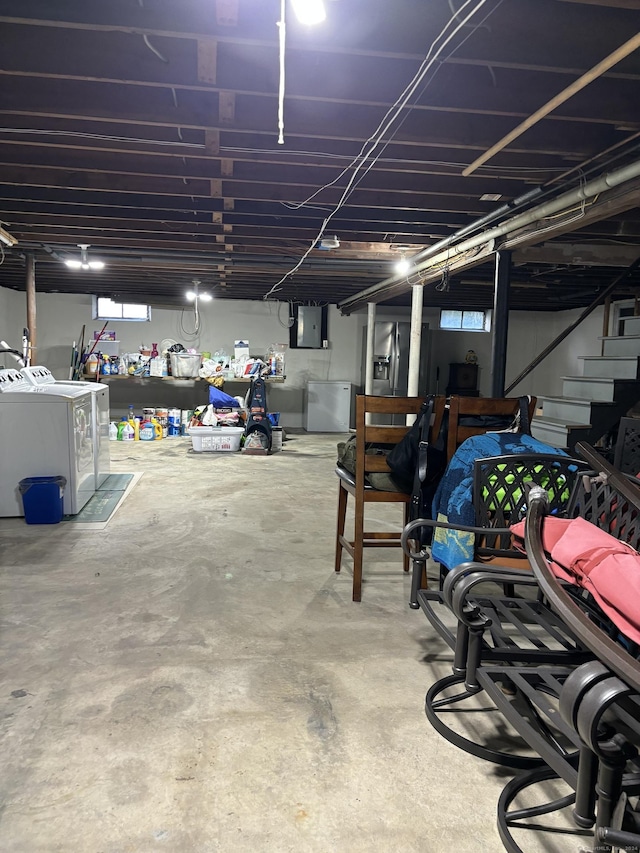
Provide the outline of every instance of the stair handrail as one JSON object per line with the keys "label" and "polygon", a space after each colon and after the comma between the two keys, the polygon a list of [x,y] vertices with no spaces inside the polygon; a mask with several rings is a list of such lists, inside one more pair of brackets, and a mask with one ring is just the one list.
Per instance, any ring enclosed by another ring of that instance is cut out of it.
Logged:
{"label": "stair handrail", "polygon": [[567,338],[569,334],[607,298],[623,280],[640,266],[640,256],[617,276],[605,290],[598,294],[591,304],[584,310],[576,320],[571,323],[549,344],[542,350],[505,390],[504,395],[505,397],[561,343]]}

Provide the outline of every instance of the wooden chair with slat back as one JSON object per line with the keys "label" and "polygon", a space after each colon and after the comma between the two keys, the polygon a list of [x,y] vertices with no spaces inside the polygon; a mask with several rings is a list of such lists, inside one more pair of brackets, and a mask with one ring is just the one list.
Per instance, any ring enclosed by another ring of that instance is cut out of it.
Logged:
{"label": "wooden chair with slat back", "polygon": [[[460,423],[461,419],[480,416],[515,417],[519,410],[520,398],[477,398],[452,395],[450,399],[447,445],[447,459],[451,460],[458,446],[469,437],[490,431],[492,427],[484,425],[467,425]],[[528,411],[530,423],[533,418],[537,401],[537,397],[530,397]]]}
{"label": "wooden chair with slat back", "polygon": [[[407,524],[411,495],[403,492],[383,491],[370,487],[366,481],[367,475],[374,472],[390,472],[385,456],[365,454],[367,444],[398,444],[410,428],[406,426],[386,426],[367,424],[367,415],[415,415],[419,413],[424,398],[408,397],[379,397],[359,394],[356,398],[356,472],[354,477],[339,467],[335,470],[339,478],[338,513],[336,539],[335,571],[340,573],[343,548],[353,558],[353,601],[361,601],[363,549],[367,547],[400,547],[401,531],[387,532],[378,531],[370,532],[365,531],[365,503],[399,503],[404,507],[403,524]],[[442,421],[446,399],[440,395],[434,399],[434,415],[429,435],[430,442],[437,437]],[[354,537],[351,541],[344,537],[347,502],[350,493],[355,499]],[[409,558],[403,554],[403,566],[406,573],[410,570]]]}

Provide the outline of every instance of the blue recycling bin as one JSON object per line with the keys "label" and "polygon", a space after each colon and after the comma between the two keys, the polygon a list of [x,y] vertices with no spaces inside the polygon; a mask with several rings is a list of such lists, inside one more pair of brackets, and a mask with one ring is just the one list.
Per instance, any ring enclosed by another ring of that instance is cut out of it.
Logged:
{"label": "blue recycling bin", "polygon": [[26,524],[55,524],[61,522],[63,515],[63,497],[67,479],[63,476],[45,476],[41,477],[31,477],[23,479],[19,482],[19,488],[22,498]]}

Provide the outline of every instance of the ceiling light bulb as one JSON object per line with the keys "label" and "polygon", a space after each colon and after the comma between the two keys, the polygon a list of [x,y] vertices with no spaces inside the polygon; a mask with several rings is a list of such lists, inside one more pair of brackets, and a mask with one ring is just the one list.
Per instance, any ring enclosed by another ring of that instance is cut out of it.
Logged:
{"label": "ceiling light bulb", "polygon": [[67,259],[66,258],[65,263],[70,269],[79,269],[83,266],[82,265],[81,261],[77,259]]}
{"label": "ceiling light bulb", "polygon": [[89,261],[88,264],[89,268],[93,270],[99,270],[104,268],[105,264],[103,261],[95,260],[93,261]]}
{"label": "ceiling light bulb", "polygon": [[203,301],[207,302],[211,301],[213,297],[212,296],[209,292],[204,292],[199,294],[199,299]]}
{"label": "ceiling light bulb", "polygon": [[90,266],[88,262],[81,262],[81,267],[83,270],[87,270],[90,269]]}
{"label": "ceiling light bulb", "polygon": [[394,269],[396,273],[400,275],[404,275],[408,273],[411,268],[411,264],[409,260],[403,257],[395,264]]}
{"label": "ceiling light bulb", "polygon": [[323,0],[292,0],[293,9],[300,23],[307,25],[313,25],[318,24],[324,21],[326,17],[326,12],[324,6]]}
{"label": "ceiling light bulb", "polygon": [[188,301],[195,301],[197,297],[197,293],[193,291],[187,291],[185,295]]}

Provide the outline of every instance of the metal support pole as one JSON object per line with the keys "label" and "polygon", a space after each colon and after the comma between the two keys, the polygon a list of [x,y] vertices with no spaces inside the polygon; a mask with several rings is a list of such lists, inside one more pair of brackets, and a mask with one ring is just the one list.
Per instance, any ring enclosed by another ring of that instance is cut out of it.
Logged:
{"label": "metal support pole", "polygon": [[375,329],[376,307],[375,303],[368,303],[367,322],[366,354],[365,375],[365,394],[369,395],[373,394],[374,362],[374,339]]}
{"label": "metal support pole", "polygon": [[491,366],[492,374],[491,396],[499,398],[504,396],[507,347],[509,300],[509,293],[511,269],[511,251],[496,251],[496,258],[494,295],[493,316],[492,358]]}
{"label": "metal support pole", "polygon": [[26,325],[29,331],[30,347],[30,359],[27,363],[34,364],[37,346],[36,327],[36,300],[35,277],[35,255],[29,251],[25,256],[26,304],[27,320]]}
{"label": "metal support pole", "polygon": [[[376,303],[368,303],[367,309],[367,324],[365,376],[365,394],[369,395],[373,395],[374,365],[374,342],[375,330],[376,308]],[[366,413],[365,418],[367,423],[370,423],[371,419],[370,413]]]}
{"label": "metal support pole", "polygon": [[[419,383],[422,323],[423,299],[424,289],[421,284],[412,285],[412,299],[409,354],[407,395],[412,398],[420,395]],[[412,425],[416,419],[416,415],[410,414],[405,417],[408,426]]]}
{"label": "metal support pole", "polygon": [[602,333],[603,339],[601,342],[601,356],[604,355],[605,346],[605,342],[604,338],[608,337],[610,333],[610,324],[611,304],[612,300],[610,295],[604,300],[603,321],[603,329]]}

